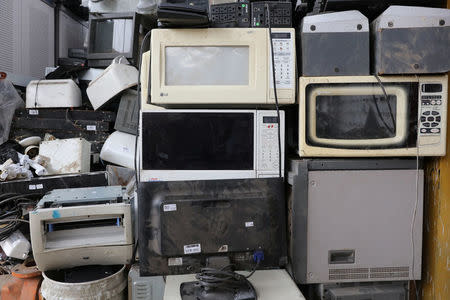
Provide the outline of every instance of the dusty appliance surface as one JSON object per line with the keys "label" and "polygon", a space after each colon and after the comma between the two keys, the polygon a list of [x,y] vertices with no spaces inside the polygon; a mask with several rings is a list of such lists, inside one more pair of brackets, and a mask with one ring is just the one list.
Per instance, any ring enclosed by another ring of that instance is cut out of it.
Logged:
{"label": "dusty appliance surface", "polygon": [[338,282],[355,282],[389,280],[417,280],[421,278],[423,194],[423,170],[420,162],[417,170],[417,160],[399,159],[373,160],[364,159],[326,159],[322,160],[291,160],[288,180],[291,190],[288,198],[289,220],[288,249],[292,264],[292,273],[296,281],[303,284]]}

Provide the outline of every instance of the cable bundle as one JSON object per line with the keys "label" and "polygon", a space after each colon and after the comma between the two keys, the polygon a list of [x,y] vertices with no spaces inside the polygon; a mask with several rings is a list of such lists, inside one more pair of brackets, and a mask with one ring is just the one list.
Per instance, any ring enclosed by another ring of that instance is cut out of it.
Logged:
{"label": "cable bundle", "polygon": [[28,222],[22,218],[22,205],[36,202],[28,197],[35,195],[24,195],[12,193],[7,193],[0,195],[0,241],[7,239],[11,234],[19,228],[22,222]]}

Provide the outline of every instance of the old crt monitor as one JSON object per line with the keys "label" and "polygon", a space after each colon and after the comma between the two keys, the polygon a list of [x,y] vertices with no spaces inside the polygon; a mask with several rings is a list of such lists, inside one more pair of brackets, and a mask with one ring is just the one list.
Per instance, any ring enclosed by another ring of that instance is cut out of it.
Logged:
{"label": "old crt monitor", "polygon": [[140,182],[138,189],[139,246],[140,272],[141,276],[198,273],[202,268],[207,267],[219,269],[232,263],[236,270],[251,270],[257,267],[253,257],[256,252],[263,252],[264,258],[257,266],[263,269],[283,267],[286,262],[286,224],[283,182],[281,178],[263,178],[257,179],[208,180],[194,181]]}
{"label": "old crt monitor", "polygon": [[122,55],[129,60],[132,65],[137,65],[139,48],[140,26],[148,31],[152,26],[151,21],[148,17],[135,13],[113,13],[111,14],[102,14],[90,15],[89,22],[89,41],[87,57],[89,67],[105,67],[109,66],[114,58]]}

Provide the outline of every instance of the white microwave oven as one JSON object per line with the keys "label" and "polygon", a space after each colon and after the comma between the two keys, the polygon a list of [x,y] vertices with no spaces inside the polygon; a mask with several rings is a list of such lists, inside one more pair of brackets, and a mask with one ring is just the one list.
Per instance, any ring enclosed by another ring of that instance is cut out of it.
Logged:
{"label": "white microwave oven", "polygon": [[[208,28],[204,29],[152,29],[150,51],[143,54],[141,72],[142,100],[142,107],[145,108],[145,104],[170,105],[203,104],[235,104],[262,105],[275,103],[272,69],[271,44],[268,28]],[[279,104],[295,104],[296,80],[295,30],[291,28],[273,28],[272,33],[276,78],[276,85]]]}
{"label": "white microwave oven", "polygon": [[299,85],[299,156],[304,157],[330,157],[413,156],[444,156],[446,152],[447,108],[448,79],[447,75],[435,75],[431,76],[381,76],[377,78],[373,76],[311,77],[301,77]]}
{"label": "white microwave oven", "polygon": [[[279,177],[279,169],[278,118],[276,110],[208,110],[204,109],[186,110],[179,109],[175,110],[149,110],[141,112],[141,122],[139,147],[140,182],[154,181],[197,180]],[[285,120],[284,111],[280,111],[281,163],[281,175],[284,175],[284,144]]]}

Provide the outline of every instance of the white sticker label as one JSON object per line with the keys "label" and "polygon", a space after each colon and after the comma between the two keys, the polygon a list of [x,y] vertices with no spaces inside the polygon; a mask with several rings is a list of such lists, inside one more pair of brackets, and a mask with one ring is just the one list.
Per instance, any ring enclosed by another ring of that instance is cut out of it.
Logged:
{"label": "white sticker label", "polygon": [[36,187],[36,189],[43,189],[43,184],[37,184]]}
{"label": "white sticker label", "polygon": [[218,250],[218,252],[228,252],[228,245],[222,245]]}
{"label": "white sticker label", "polygon": [[40,111],[31,109],[28,111],[29,115],[39,115],[39,112]]}
{"label": "white sticker label", "polygon": [[29,185],[29,190],[36,190],[36,185]]}
{"label": "white sticker label", "polygon": [[191,254],[200,253],[201,251],[201,245],[199,244],[193,244],[189,245],[184,245],[184,254]]}
{"label": "white sticker label", "polygon": [[96,131],[96,125],[87,125],[86,128],[88,131]]}
{"label": "white sticker label", "polygon": [[174,258],[168,258],[168,266],[179,266],[183,264],[183,260],[182,257],[176,257]]}
{"label": "white sticker label", "polygon": [[245,222],[245,227],[254,227],[254,222],[252,221],[248,222]]}
{"label": "white sticker label", "polygon": [[175,204],[167,204],[163,206],[163,208],[164,212],[175,211],[177,210],[177,205]]}

